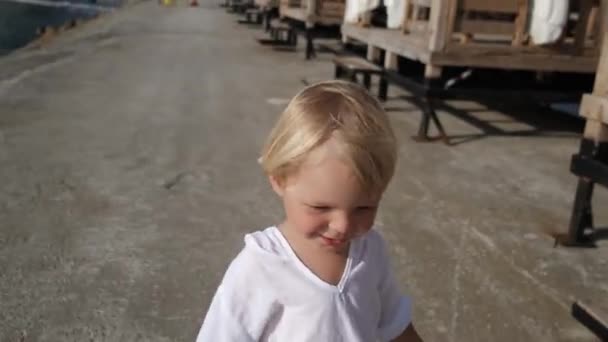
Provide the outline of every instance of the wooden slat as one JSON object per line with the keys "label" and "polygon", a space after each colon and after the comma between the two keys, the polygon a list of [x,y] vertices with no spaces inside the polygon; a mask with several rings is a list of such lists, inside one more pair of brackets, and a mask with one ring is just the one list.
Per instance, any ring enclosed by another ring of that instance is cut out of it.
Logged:
{"label": "wooden slat", "polygon": [[429,33],[430,31],[429,23],[427,22],[420,21],[416,21],[414,22],[409,22],[408,27],[409,33],[416,34],[422,34]]}
{"label": "wooden slat", "polygon": [[448,6],[447,11],[447,20],[445,38],[446,36],[446,43],[450,40],[452,36],[452,32],[454,31],[454,27],[457,15],[458,15],[457,10],[457,5],[456,1],[447,1],[449,2],[445,5]]}
{"label": "wooden slat", "polygon": [[389,51],[386,51],[385,55],[384,68],[388,70],[397,70],[398,68],[398,55],[393,52]]}
{"label": "wooden slat", "polygon": [[459,8],[468,11],[475,11],[496,12],[517,13],[518,9],[518,5],[517,0],[459,0]]}
{"label": "wooden slat", "polygon": [[431,7],[432,3],[432,0],[410,0],[410,3],[414,5],[418,5],[424,7]]}
{"label": "wooden slat", "polygon": [[371,45],[368,45],[367,49],[367,53],[366,56],[367,60],[371,61],[375,63],[379,62],[380,57],[381,53],[381,49]]}
{"label": "wooden slat", "polygon": [[443,52],[436,52],[431,55],[431,62],[436,65],[455,66],[481,67],[522,70],[551,71],[594,73],[596,69],[598,58],[595,56],[575,56],[556,53],[550,49],[518,48],[508,45],[484,44],[478,44],[474,43],[466,44],[450,43]]}
{"label": "wooden slat", "polygon": [[580,0],[580,9],[574,37],[576,49],[582,53],[583,48],[584,49],[587,38],[588,26],[589,21],[591,12],[593,7],[593,0]]}
{"label": "wooden slat", "polygon": [[342,24],[342,34],[348,38],[367,43],[383,50],[391,52],[409,59],[426,63],[429,61],[430,53],[428,49],[428,36],[406,35],[402,34],[400,30],[394,30],[378,28],[364,28],[354,24]]}
{"label": "wooden slat", "polygon": [[595,50],[599,54],[602,48],[602,42],[604,42],[604,38],[606,35],[606,30],[608,30],[608,1],[602,0],[600,2],[600,6],[597,15],[597,19],[599,22],[599,31],[596,39]]}
{"label": "wooden slat", "polygon": [[323,1],[325,2],[321,2],[319,7],[323,10],[340,10],[344,11],[345,7],[345,5],[344,3],[334,2],[327,2]]}
{"label": "wooden slat", "polygon": [[601,54],[603,58],[601,57],[598,65],[594,88],[594,95],[605,97],[608,97],[608,36],[606,36],[603,41]]}
{"label": "wooden slat", "polygon": [[456,22],[455,32],[488,34],[508,35],[513,36],[515,32],[515,25],[513,22],[501,21],[479,20],[461,20]]}
{"label": "wooden slat", "polygon": [[515,23],[515,30],[512,42],[512,46],[522,46],[527,38],[526,35],[526,31],[530,4],[528,0],[518,0],[518,8],[519,8]]}
{"label": "wooden slat", "polygon": [[429,43],[429,47],[430,51],[438,51],[443,50],[446,44],[446,40],[448,36],[446,36],[447,31],[448,21],[449,7],[444,0],[433,0],[433,5],[431,10],[429,23],[431,30],[431,35]]}
{"label": "wooden slat", "polygon": [[409,33],[409,28],[408,24],[409,22],[409,18],[411,14],[411,0],[401,0],[405,2],[404,7],[403,19],[401,27],[402,32],[406,34]]}

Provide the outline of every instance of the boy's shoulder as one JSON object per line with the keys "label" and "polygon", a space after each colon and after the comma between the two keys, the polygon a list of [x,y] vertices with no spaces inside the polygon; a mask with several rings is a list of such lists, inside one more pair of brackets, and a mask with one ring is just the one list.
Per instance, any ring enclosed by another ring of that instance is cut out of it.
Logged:
{"label": "boy's shoulder", "polygon": [[388,253],[387,248],[387,244],[384,238],[380,232],[375,229],[371,229],[362,237],[364,241],[363,243],[365,247],[365,258],[378,258],[382,259],[387,257]]}
{"label": "boy's shoulder", "polygon": [[237,256],[233,259],[224,276],[222,283],[225,286],[236,285],[240,287],[245,283],[248,287],[252,287],[268,281],[273,269],[286,262],[286,257],[284,254],[283,247],[276,235],[276,228],[271,227],[248,234],[244,238],[245,244]]}

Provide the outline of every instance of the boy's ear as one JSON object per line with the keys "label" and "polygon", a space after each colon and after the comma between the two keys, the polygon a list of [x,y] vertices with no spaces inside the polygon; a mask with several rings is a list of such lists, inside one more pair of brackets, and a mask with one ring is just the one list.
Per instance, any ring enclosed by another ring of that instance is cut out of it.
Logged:
{"label": "boy's ear", "polygon": [[270,175],[269,177],[268,175],[269,181],[274,191],[278,196],[283,197],[284,191],[284,186],[283,182],[272,175]]}

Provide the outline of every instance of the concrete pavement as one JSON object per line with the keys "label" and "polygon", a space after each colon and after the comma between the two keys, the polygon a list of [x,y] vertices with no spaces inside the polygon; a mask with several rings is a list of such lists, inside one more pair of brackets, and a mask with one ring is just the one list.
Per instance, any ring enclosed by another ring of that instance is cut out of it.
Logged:
{"label": "concrete pavement", "polygon": [[[42,47],[23,50],[0,60],[0,205],[0,341],[192,341],[227,264],[241,247],[243,234],[276,223],[280,218],[280,208],[255,161],[273,121],[286,103],[303,85],[332,77],[328,54],[306,62],[301,48],[298,53],[273,51],[254,42],[260,30],[240,25],[213,1],[204,1],[199,8],[187,8],[184,1],[174,8],[163,8],[151,1],[130,6],[61,36]],[[414,298],[415,321],[425,341],[596,341],[589,333],[569,316],[569,305],[575,298],[590,301],[608,315],[608,244],[602,240],[597,249],[554,248],[550,233],[567,230],[576,179],[569,172],[569,156],[577,150],[579,123],[570,119],[520,111],[518,119],[475,103],[453,102],[457,113],[514,133],[500,136],[442,112],[449,134],[468,136],[468,140],[454,146],[415,143],[408,137],[415,132],[420,112],[394,91],[386,105],[401,141],[399,169],[378,217],[379,228],[389,242],[402,289]],[[598,223],[608,222],[607,191],[598,188],[595,205]]]}

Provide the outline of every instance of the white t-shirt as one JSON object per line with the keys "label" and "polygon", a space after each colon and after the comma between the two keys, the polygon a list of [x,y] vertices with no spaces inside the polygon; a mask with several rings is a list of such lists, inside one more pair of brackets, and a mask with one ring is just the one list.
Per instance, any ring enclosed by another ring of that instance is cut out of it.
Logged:
{"label": "white t-shirt", "polygon": [[408,298],[400,295],[390,267],[385,243],[380,234],[373,230],[352,241],[344,273],[338,285],[332,285],[320,279],[300,261],[278,228],[272,227],[245,236],[245,247],[230,265],[213,299],[197,338],[197,342],[265,341],[274,342],[326,342],[356,342],[389,341],[400,335],[411,322],[411,304]]}

